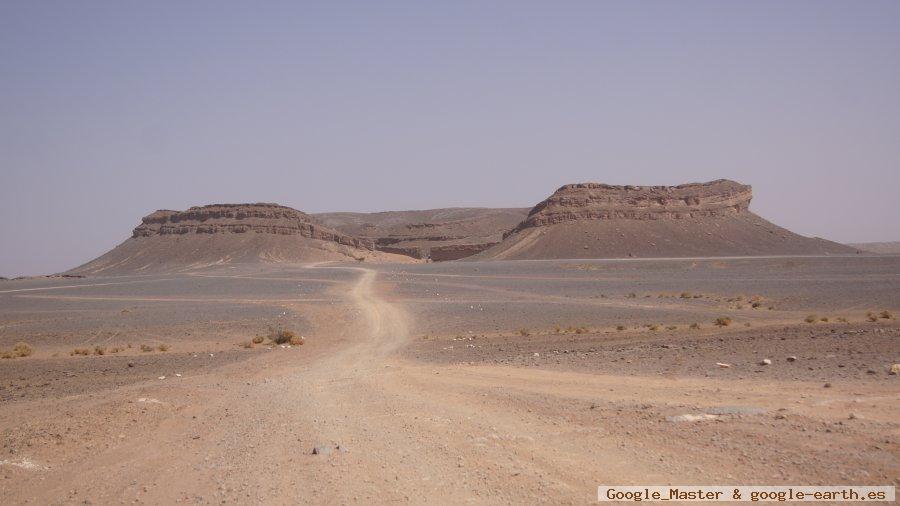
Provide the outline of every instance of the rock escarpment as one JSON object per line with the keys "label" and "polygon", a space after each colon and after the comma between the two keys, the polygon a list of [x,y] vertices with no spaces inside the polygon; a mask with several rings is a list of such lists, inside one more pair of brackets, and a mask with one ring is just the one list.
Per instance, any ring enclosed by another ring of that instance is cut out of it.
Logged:
{"label": "rock escarpment", "polygon": [[297,235],[307,238],[333,242],[362,249],[374,250],[374,243],[370,240],[348,236],[323,226],[308,214],[288,207],[269,203],[255,204],[216,204],[190,208],[186,211],[159,210],[143,218],[141,224],[133,230],[133,238],[161,235],[252,233],[287,235]]}
{"label": "rock escarpment", "polygon": [[109,252],[69,272],[75,274],[125,274],[189,270],[224,264],[243,264],[268,262],[367,261],[408,261],[408,258],[376,251],[372,240],[341,233],[323,225],[310,215],[291,208],[275,204],[217,204],[191,208],[185,211],[159,210],[145,217],[133,231],[131,237]]}
{"label": "rock escarpment", "polygon": [[592,183],[571,184],[563,186],[547,199],[535,206],[524,221],[515,228],[511,233],[527,228],[586,220],[617,220],[622,219],[639,220],[682,219],[722,216],[747,212],[752,198],[752,190],[750,186],[727,180],[717,180],[712,182],[687,184],[676,186],[620,186]]}
{"label": "rock escarpment", "polygon": [[504,241],[473,257],[473,259],[533,259],[703,256],[856,253],[855,249],[821,239],[803,237],[771,223],[749,211],[752,194],[750,186],[727,180],[717,180],[705,183],[694,183],[675,186],[619,186],[591,183],[565,185],[532,209],[525,219],[504,236]]}

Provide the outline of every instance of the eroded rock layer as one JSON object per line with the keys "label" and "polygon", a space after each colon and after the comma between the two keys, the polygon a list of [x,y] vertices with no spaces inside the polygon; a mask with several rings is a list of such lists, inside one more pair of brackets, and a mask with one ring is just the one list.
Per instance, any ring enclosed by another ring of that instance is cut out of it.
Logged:
{"label": "eroded rock layer", "polygon": [[303,237],[333,242],[362,249],[374,249],[374,243],[368,239],[352,237],[320,225],[310,215],[294,209],[276,204],[260,203],[256,204],[216,204],[198,207],[192,207],[186,211],[159,210],[143,218],[141,224],[133,230],[133,238],[175,234],[179,235],[190,234],[245,233],[258,233],[284,235],[299,235]]}
{"label": "eroded rock layer", "polygon": [[856,253],[855,249],[823,239],[804,237],[777,226],[749,211],[752,191],[750,186],[727,180],[671,186],[619,186],[591,183],[565,185],[532,209],[524,220],[504,236],[501,243],[471,257],[475,259],[532,259],[660,257],[837,254]]}
{"label": "eroded rock layer", "polygon": [[586,220],[610,220],[619,219],[642,220],[677,219],[718,216],[747,212],[752,198],[752,190],[750,186],[727,180],[718,180],[706,183],[697,183],[674,186],[621,186],[593,183],[572,184],[563,186],[547,199],[537,205],[529,212],[528,216],[514,231],[531,227]]}
{"label": "eroded rock layer", "polygon": [[224,264],[239,264],[275,262],[298,263],[328,261],[412,261],[408,258],[377,251],[371,239],[354,237],[334,230],[323,225],[310,215],[291,208],[275,204],[216,204],[191,208],[185,211],[159,210],[143,218],[141,224],[134,229],[131,237],[107,253],[68,272],[78,274],[125,274],[199,269]]}
{"label": "eroded rock layer", "polygon": [[504,233],[516,226],[526,215],[528,208],[447,208],[439,209],[408,211],[394,211],[375,213],[328,213],[313,215],[322,223],[343,233],[372,240],[378,251],[405,255],[413,258],[440,261],[456,260],[478,253],[500,242]]}

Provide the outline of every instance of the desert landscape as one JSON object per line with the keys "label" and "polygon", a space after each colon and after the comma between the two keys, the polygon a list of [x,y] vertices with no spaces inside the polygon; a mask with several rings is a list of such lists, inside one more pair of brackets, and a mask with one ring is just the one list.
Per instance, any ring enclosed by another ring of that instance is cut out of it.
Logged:
{"label": "desert landscape", "polygon": [[619,186],[591,183],[567,184],[530,209],[467,208],[393,212],[308,214],[276,204],[217,204],[148,214],[122,244],[91,262],[57,275],[4,280],[0,285],[0,414],[0,493],[7,503],[330,503],[586,503],[595,501],[600,484],[900,485],[900,298],[900,257],[795,234],[750,213],[751,187],[729,180],[676,186]]}

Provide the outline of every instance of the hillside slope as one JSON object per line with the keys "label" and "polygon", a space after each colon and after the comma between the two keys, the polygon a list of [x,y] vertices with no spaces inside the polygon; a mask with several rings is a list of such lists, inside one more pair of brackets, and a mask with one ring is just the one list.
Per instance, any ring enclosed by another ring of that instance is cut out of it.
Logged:
{"label": "hillside slope", "polygon": [[133,230],[132,237],[100,257],[69,271],[68,274],[125,274],[188,270],[223,264],[269,262],[369,261],[404,261],[402,257],[374,251],[374,244],[369,240],[352,237],[323,226],[306,213],[275,204],[216,204],[179,211],[161,210],[144,217],[141,224]]}
{"label": "hillside slope", "polygon": [[497,245],[471,259],[535,259],[716,256],[832,254],[853,254],[857,249],[822,239],[804,237],[777,226],[749,211],[752,192],[750,186],[726,180],[671,186],[616,186],[592,183],[565,185],[531,210],[526,218]]}

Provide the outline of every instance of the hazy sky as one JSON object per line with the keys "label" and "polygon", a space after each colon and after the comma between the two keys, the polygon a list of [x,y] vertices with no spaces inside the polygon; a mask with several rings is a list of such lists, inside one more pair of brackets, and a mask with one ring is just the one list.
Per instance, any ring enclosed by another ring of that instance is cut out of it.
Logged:
{"label": "hazy sky", "polygon": [[2,0],[0,12],[0,275],[48,273],[71,268],[100,254],[127,238],[142,216],[158,208],[180,209],[215,202],[277,202],[309,212],[398,210],[456,206],[532,206],[564,183],[591,181],[619,184],[672,184],[727,178],[754,185],[753,211],[798,233],[845,241],[900,240],[900,1],[640,2],[493,1],[399,2],[57,2]]}

